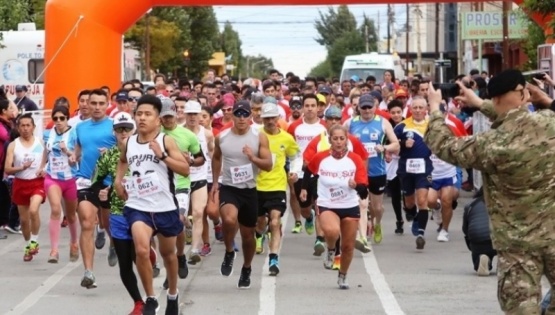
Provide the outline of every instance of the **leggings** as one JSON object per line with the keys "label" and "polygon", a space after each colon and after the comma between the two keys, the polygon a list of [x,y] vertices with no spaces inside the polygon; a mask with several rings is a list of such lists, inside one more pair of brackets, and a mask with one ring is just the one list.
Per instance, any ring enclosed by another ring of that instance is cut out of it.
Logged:
{"label": "leggings", "polygon": [[135,260],[135,250],[133,240],[112,239],[118,259],[118,264],[120,273],[120,277],[124,285],[134,302],[143,301],[142,297],[139,290],[136,276],[133,270],[133,264]]}
{"label": "leggings", "polygon": [[388,184],[390,190],[391,196],[391,200],[397,222],[403,222],[402,213],[403,197],[402,199],[401,185],[400,180],[398,175],[394,179],[389,181]]}

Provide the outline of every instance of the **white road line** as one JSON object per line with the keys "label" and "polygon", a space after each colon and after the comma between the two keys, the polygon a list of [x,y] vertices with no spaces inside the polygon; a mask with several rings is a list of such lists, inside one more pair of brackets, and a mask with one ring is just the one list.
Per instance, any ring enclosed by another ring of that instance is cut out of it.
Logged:
{"label": "white road line", "polygon": [[[268,272],[269,260],[269,255],[267,255],[262,268],[262,273],[260,290],[259,297],[259,315],[275,315],[276,300],[275,302],[276,279],[277,277],[273,276],[269,276]],[[282,218],[283,228],[282,226],[283,234],[281,239],[280,250],[284,240],[286,233],[286,227],[289,214],[292,211],[289,207]]]}
{"label": "white road line", "polygon": [[405,314],[398,303],[388,284],[380,270],[376,259],[373,251],[363,255],[363,259],[365,268],[367,272],[371,279],[375,292],[376,292],[385,311],[385,314],[390,315],[405,315]]}
{"label": "white road line", "polygon": [[22,314],[37,303],[43,296],[47,293],[68,274],[78,267],[83,265],[79,262],[70,262],[50,276],[46,281],[25,298],[23,301],[13,308],[9,314]]}

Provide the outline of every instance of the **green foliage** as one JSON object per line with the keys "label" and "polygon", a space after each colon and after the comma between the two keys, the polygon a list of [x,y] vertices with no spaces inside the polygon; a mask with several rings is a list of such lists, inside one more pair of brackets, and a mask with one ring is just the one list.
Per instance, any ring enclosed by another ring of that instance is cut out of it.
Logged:
{"label": "green foliage", "polygon": [[[221,42],[221,48],[225,55],[227,57],[231,56],[230,60],[227,61],[227,64],[231,64],[235,66],[236,69],[240,69],[244,61],[243,59],[241,46],[242,44],[239,34],[233,28],[231,24],[228,20],[224,26],[223,31],[220,36]],[[234,75],[237,71],[235,70],[231,72]]]}
{"label": "green foliage", "polygon": [[319,12],[320,18],[315,23],[315,27],[320,36],[316,41],[327,48],[328,54],[326,60],[311,70],[311,75],[318,74],[326,77],[337,76],[341,70],[345,56],[350,55],[364,53],[366,40],[368,39],[370,51],[376,51],[378,38],[375,25],[373,20],[364,15],[361,25],[357,27],[357,23],[355,18],[346,5],[340,5],[336,12],[333,7],[329,7],[326,14]]}
{"label": "green foliage", "polygon": [[30,1],[29,12],[32,21],[34,21],[38,31],[40,28],[40,30],[44,29],[45,21],[45,10],[46,0],[28,0],[26,1]]}
{"label": "green foliage", "polygon": [[328,59],[326,59],[318,64],[310,70],[309,75],[309,76],[316,77],[323,77],[328,78],[333,76],[333,71],[332,73],[330,63]]}
{"label": "green foliage", "polygon": [[535,22],[528,17],[528,37],[524,40],[523,47],[525,53],[528,57],[528,62],[523,66],[523,70],[533,70],[537,69],[537,46],[545,43],[545,34],[543,29]]}
{"label": "green foliage", "polygon": [[29,13],[29,0],[0,0],[0,31],[17,30],[18,23],[27,22],[31,22],[31,17]]}
{"label": "green foliage", "polygon": [[244,57],[244,61],[240,69],[239,76],[244,79],[245,78],[256,78],[263,79],[267,77],[267,71],[275,67],[274,66],[272,59],[259,54],[258,56],[248,56],[248,55]]}
{"label": "green foliage", "polygon": [[531,12],[536,12],[544,16],[552,15],[551,19],[548,23],[549,27],[553,29],[555,35],[555,13],[554,15],[555,9],[555,0],[524,0],[524,8]]}
{"label": "green foliage", "polygon": [[220,49],[220,41],[218,25],[215,14],[212,7],[187,7],[183,9],[189,17],[191,21],[190,25],[191,41],[190,45],[186,47],[189,51],[190,57],[189,71],[188,72],[190,77],[194,77],[201,78],[206,70],[208,69],[208,62],[211,58],[213,53]]}

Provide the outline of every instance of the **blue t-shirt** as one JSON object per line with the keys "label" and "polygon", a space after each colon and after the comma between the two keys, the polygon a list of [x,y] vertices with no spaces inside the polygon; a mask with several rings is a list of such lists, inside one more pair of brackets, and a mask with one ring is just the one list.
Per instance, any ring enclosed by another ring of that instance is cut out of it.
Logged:
{"label": "blue t-shirt", "polygon": [[81,148],[81,160],[79,164],[79,169],[76,178],[92,179],[97,161],[101,154],[100,149],[103,148],[108,149],[112,147],[116,144],[116,139],[113,130],[113,121],[107,117],[100,121],[95,121],[91,119],[79,123],[76,127],[76,137],[77,143]]}
{"label": "blue t-shirt", "polygon": [[[406,148],[402,144],[400,154],[399,165],[397,173],[399,175],[403,175],[407,173],[413,173],[431,175],[433,168],[430,150],[424,141],[424,135],[427,129],[428,123],[417,124],[413,121],[412,116],[395,126],[394,131],[397,137],[402,143],[409,139],[413,139],[415,141],[412,148]],[[412,171],[415,169],[422,170],[423,167],[424,172],[416,171],[418,172]]]}
{"label": "blue t-shirt", "polygon": [[68,180],[73,178],[76,176],[78,169],[76,165],[69,165],[69,157],[60,149],[59,144],[62,140],[64,142],[67,149],[73,152],[75,148],[76,140],[76,135],[72,127],[63,134],[58,134],[55,128],[52,129],[45,131],[43,139],[47,150],[48,157],[46,170],[47,174],[54,179],[59,180]]}
{"label": "blue t-shirt", "polygon": [[349,132],[351,134],[358,138],[364,146],[367,151],[369,156],[368,163],[368,177],[374,177],[386,175],[386,168],[385,157],[383,153],[378,153],[375,149],[375,145],[384,145],[385,133],[383,126],[383,118],[377,114],[373,119],[367,122],[361,120],[360,116],[355,117],[350,123]]}

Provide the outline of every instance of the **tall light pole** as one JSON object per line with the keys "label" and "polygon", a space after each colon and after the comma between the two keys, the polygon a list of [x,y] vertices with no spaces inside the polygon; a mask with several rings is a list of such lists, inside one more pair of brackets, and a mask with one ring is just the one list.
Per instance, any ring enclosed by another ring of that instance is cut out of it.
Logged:
{"label": "tall light pole", "polygon": [[151,55],[150,38],[150,21],[149,16],[152,10],[153,9],[149,9],[146,13],[145,18],[145,65],[146,79],[147,81],[151,81],[151,76],[150,59]]}

